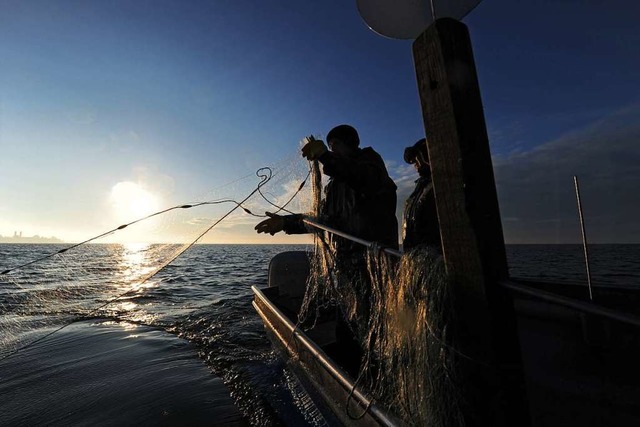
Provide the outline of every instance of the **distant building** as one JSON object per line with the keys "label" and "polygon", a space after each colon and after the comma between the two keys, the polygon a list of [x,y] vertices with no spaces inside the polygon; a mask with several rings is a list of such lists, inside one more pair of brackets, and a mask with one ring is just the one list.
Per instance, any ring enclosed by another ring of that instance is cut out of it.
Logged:
{"label": "distant building", "polygon": [[41,244],[45,244],[50,243],[55,244],[64,243],[63,241],[55,237],[44,237],[36,235],[29,237],[23,237],[23,231],[15,231],[12,237],[8,236],[4,236],[0,235],[0,243],[18,243]]}

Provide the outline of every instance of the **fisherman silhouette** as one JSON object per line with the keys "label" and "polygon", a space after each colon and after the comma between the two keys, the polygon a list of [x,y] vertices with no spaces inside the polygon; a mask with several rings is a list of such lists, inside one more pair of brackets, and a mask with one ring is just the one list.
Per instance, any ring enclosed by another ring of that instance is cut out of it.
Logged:
{"label": "fisherman silhouette", "polygon": [[[365,240],[377,242],[390,247],[397,248],[398,240],[395,212],[396,198],[396,186],[389,176],[384,162],[378,153],[369,147],[359,148],[360,139],[356,129],[348,125],[341,125],[332,129],[327,136],[328,149],[323,141],[313,139],[302,148],[302,156],[309,160],[317,160],[322,164],[324,174],[331,177],[324,191],[325,196],[321,204],[319,222]],[[287,215],[283,216],[267,212],[269,218],[256,225],[255,230],[259,233],[268,233],[272,235],[282,231],[288,234],[297,234],[313,232],[302,221],[303,215]],[[338,255],[348,255],[351,251],[362,252],[363,246],[336,236],[335,242]]]}
{"label": "fisherman silhouette", "polygon": [[404,160],[408,163],[414,165],[419,177],[416,181],[415,189],[406,201],[403,218],[402,246],[404,251],[406,252],[420,245],[429,245],[441,252],[441,242],[439,225],[431,176],[431,172],[426,142],[425,138],[418,141],[412,146],[406,148],[404,152]]}
{"label": "fisherman silhouette", "polygon": [[[310,161],[317,160],[321,163],[324,175],[329,176],[319,211],[318,222],[359,238],[393,248],[398,248],[398,228],[395,214],[396,202],[396,185],[389,176],[382,157],[370,147],[360,148],[360,140],[356,129],[349,125],[344,124],[335,127],[327,135],[328,148],[322,140],[311,139],[302,149],[302,156]],[[347,329],[351,330],[361,344],[368,332],[371,290],[367,272],[366,259],[367,251],[366,247],[339,236],[331,235],[329,243],[335,263],[334,267],[341,277],[340,281],[348,284],[355,293],[357,302],[355,313],[348,307],[341,307],[344,319],[339,319],[337,331],[338,340],[357,352],[356,345],[348,345],[351,334]],[[314,230],[304,224],[302,214],[280,215],[267,212],[268,218],[255,226],[255,231],[273,235],[281,231],[290,234],[310,233]]]}

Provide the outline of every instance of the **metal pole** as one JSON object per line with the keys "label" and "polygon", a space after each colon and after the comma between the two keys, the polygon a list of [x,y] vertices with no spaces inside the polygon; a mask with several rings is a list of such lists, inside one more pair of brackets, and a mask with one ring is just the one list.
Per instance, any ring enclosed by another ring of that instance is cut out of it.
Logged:
{"label": "metal pole", "polygon": [[593,301],[592,283],[591,280],[590,266],[588,250],[586,232],[584,223],[583,212],[581,202],[578,178],[574,175],[573,177],[574,181],[576,196],[581,228],[584,255],[585,259],[589,294],[590,300]]}
{"label": "metal pole", "polygon": [[[582,301],[523,285],[519,283],[508,280],[502,280],[498,284],[505,288],[518,293],[531,296],[553,304],[564,306],[588,313],[640,327],[640,317],[620,312],[616,310],[600,306],[582,302]],[[364,240],[306,218],[304,218],[303,222],[315,228],[323,230],[363,245],[370,249],[374,248],[377,243]],[[389,254],[400,257],[402,256],[402,252],[389,248],[383,248],[383,251]],[[578,204],[580,205],[579,197]]]}
{"label": "metal pole", "polygon": [[508,280],[499,282],[499,285],[517,293],[534,297],[541,300],[554,304],[571,308],[583,312],[603,317],[635,326],[640,327],[640,317],[634,315],[621,312],[616,310],[556,294],[527,286]]}
{"label": "metal pole", "polygon": [[[374,249],[377,245],[377,247],[381,247],[375,242],[371,242],[348,234],[336,229],[318,223],[312,220],[303,217],[303,222],[311,226],[337,235],[347,239],[365,246],[369,249]],[[382,251],[389,254],[399,257],[403,255],[400,251],[390,248],[382,247]]]}

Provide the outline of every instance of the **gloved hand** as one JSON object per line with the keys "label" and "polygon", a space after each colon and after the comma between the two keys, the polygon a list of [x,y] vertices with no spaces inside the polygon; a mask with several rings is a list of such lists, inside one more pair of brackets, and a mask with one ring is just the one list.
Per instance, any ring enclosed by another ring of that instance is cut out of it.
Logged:
{"label": "gloved hand", "polygon": [[329,150],[324,143],[324,142],[320,140],[312,139],[302,148],[302,156],[310,161],[317,160],[321,156]]}
{"label": "gloved hand", "polygon": [[258,233],[268,233],[273,235],[283,230],[284,226],[284,217],[279,215],[268,212],[264,212],[269,218],[264,220],[257,224],[254,228]]}

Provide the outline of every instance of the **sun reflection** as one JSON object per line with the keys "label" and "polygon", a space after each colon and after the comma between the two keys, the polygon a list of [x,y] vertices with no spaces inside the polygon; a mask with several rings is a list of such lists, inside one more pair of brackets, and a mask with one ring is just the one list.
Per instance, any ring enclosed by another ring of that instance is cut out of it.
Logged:
{"label": "sun reflection", "polygon": [[[110,326],[115,327],[120,327],[123,331],[127,332],[131,332],[137,330],[140,326],[135,323],[119,321],[120,322],[112,321],[105,321],[100,323],[100,325]],[[131,333],[124,337],[124,339],[134,339],[139,337],[140,335],[135,333]]]}
{"label": "sun reflection", "polygon": [[123,245],[123,250],[121,259],[119,265],[119,270],[126,284],[132,284],[134,290],[151,287],[143,282],[146,278],[154,269],[152,251],[152,245],[145,243],[128,243]]}
{"label": "sun reflection", "polygon": [[112,321],[105,321],[100,323],[100,325],[104,325],[108,326],[119,327],[125,331],[132,331],[140,327],[139,326],[139,325],[130,322],[126,322],[118,321],[120,322]]}
{"label": "sun reflection", "polygon": [[120,310],[125,311],[132,311],[138,306],[136,303],[130,302],[124,302],[120,304],[119,305]]}
{"label": "sun reflection", "polygon": [[117,246],[118,250],[117,274],[116,287],[113,291],[118,297],[110,305],[109,310],[118,318],[141,323],[153,322],[155,316],[147,312],[144,304],[140,304],[138,299],[146,290],[159,286],[160,281],[149,278],[157,271],[157,245],[145,243],[128,243]]}

